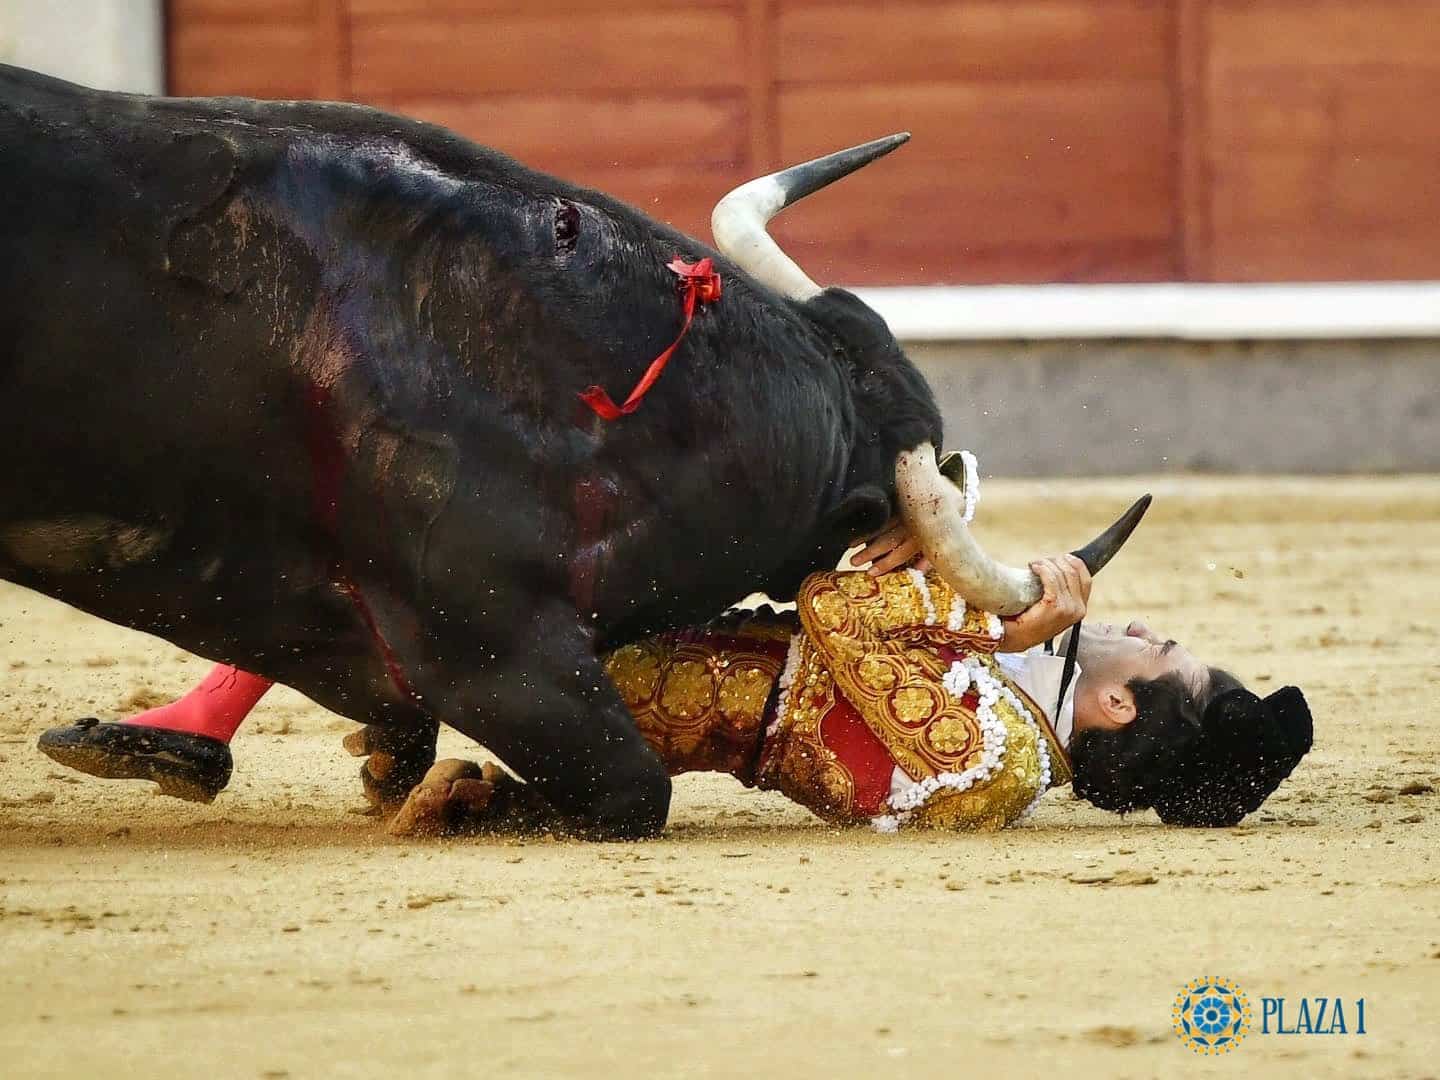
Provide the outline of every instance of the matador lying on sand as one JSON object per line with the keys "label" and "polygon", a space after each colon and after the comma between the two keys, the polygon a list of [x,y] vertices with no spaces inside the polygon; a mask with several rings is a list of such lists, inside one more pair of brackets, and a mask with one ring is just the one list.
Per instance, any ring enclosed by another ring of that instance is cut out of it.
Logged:
{"label": "matador lying on sand", "polygon": [[[1044,586],[1044,598],[1013,620],[974,610],[923,562],[898,570],[916,551],[901,526],[878,537],[856,558],[873,563],[869,572],[816,572],[805,581],[794,612],[735,613],[705,627],[667,633],[614,650],[604,664],[640,730],[673,773],[727,771],[747,786],[780,791],[830,822],[897,828],[999,829],[1020,819],[1052,788],[1072,783],[1078,796],[1120,813],[1152,806],[1168,825],[1231,826],[1261,805],[1311,747],[1312,721],[1303,693],[1291,686],[1261,698],[1137,620],[1126,626],[1080,626],[1090,594],[1090,574],[1074,555],[1031,564]],[[167,793],[209,801],[227,784],[232,767],[228,740],[272,683],[223,665],[183,699],[115,725],[86,720],[42,734],[40,748],[59,762],[99,776],[156,779]],[[392,832],[467,832],[499,827],[559,828],[564,824],[529,788],[494,765],[449,760],[432,766],[390,823]],[[372,726],[346,738],[352,753],[373,755],[362,772],[372,795],[396,763],[391,749],[379,753]],[[1064,676],[1071,634],[1078,635],[1071,681]]]}

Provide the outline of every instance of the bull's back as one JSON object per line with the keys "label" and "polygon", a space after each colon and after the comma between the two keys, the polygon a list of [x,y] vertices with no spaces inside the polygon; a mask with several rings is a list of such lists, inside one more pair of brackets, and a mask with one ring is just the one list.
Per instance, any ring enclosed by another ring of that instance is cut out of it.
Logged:
{"label": "bull's back", "polygon": [[4,214],[0,221],[0,245],[22,265],[6,259],[7,308],[15,309],[13,289],[31,298],[80,271],[85,263],[153,260],[161,251],[165,225],[217,198],[231,179],[234,163],[225,161],[219,146],[197,146],[195,134],[152,122],[141,98],[100,93],[20,69],[0,67],[0,143],[5,147]]}
{"label": "bull's back", "polygon": [[[288,398],[285,327],[238,291],[228,297],[186,269],[211,264],[215,253],[185,239],[224,210],[241,170],[254,167],[267,148],[253,145],[246,154],[183,109],[158,118],[146,98],[95,92],[20,69],[0,68],[0,146],[4,146],[3,212],[0,216],[0,422],[13,449],[0,485],[1,517],[71,514],[171,516],[193,506],[206,486],[240,482],[271,459],[290,462],[304,448],[299,433],[289,438],[284,418]],[[291,260],[284,269],[298,298],[304,291],[304,266]],[[301,303],[284,318],[303,319]]]}

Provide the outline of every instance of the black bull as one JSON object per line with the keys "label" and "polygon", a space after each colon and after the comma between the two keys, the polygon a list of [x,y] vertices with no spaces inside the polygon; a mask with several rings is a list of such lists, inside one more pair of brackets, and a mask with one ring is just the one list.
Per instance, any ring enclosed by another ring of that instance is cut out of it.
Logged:
{"label": "black bull", "polygon": [[[705,246],[612,199],[542,174],[437,127],[351,105],[141,97],[96,92],[22,70],[0,67],[0,380],[0,419],[11,448],[0,486],[0,575],[81,609],[287,684],[346,717],[431,733],[441,720],[488,746],[579,827],[600,835],[649,835],[665,822],[670,782],[597,663],[596,651],[673,624],[702,622],[754,588],[789,597],[807,570],[835,562],[847,542],[892,514],[896,452],[941,438],[941,419],[929,389],[873,312],[837,289],[804,304],[783,298]],[[635,416],[603,423],[576,396],[594,382],[619,398],[680,329],[680,299],[668,261],[715,258],[724,298],[701,309],[677,356]]]}

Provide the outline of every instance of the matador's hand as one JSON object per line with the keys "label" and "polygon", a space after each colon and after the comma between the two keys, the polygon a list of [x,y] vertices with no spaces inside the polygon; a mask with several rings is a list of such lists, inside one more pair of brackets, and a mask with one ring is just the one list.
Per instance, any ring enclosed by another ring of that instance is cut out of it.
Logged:
{"label": "matador's hand", "polygon": [[851,558],[851,563],[858,567],[870,563],[868,573],[873,577],[905,566],[913,562],[916,569],[924,571],[930,568],[929,560],[922,554],[919,543],[899,518],[894,518],[878,533],[871,537],[865,547]]}
{"label": "matador's hand", "polygon": [[1074,555],[1067,554],[1043,558],[1029,564],[1043,585],[1043,594],[1040,600],[1017,616],[1003,620],[1005,635],[997,649],[1003,652],[1022,652],[1053,637],[1083,619],[1087,611],[1091,587],[1091,576],[1083,562]]}

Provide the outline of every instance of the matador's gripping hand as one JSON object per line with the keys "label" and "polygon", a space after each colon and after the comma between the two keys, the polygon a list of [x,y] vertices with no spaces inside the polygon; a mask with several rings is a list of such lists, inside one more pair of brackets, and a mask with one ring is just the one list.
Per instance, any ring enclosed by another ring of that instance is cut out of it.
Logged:
{"label": "matador's gripping hand", "polygon": [[1021,652],[1050,639],[1083,619],[1087,613],[1092,583],[1091,575],[1082,560],[1072,553],[1044,558],[1031,563],[1030,567],[1042,583],[1043,593],[1040,600],[1016,616],[1003,619],[1004,636],[999,646],[1000,652]]}

